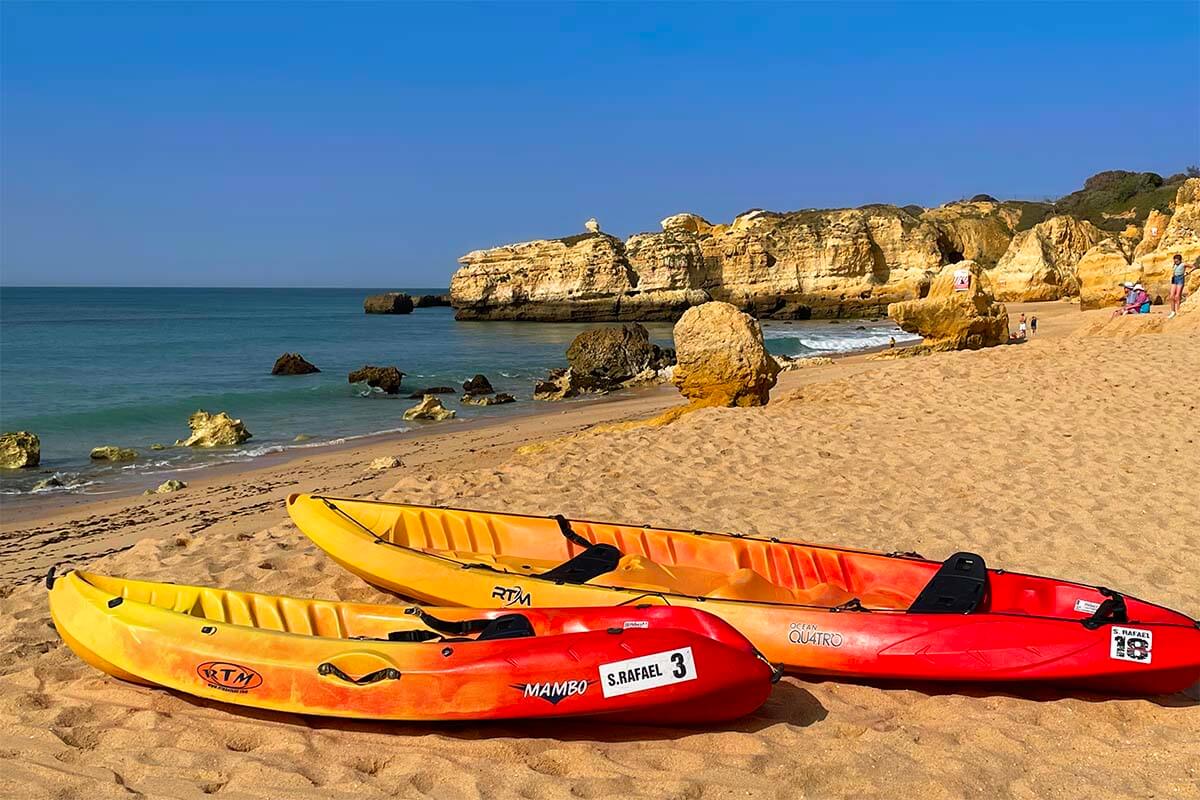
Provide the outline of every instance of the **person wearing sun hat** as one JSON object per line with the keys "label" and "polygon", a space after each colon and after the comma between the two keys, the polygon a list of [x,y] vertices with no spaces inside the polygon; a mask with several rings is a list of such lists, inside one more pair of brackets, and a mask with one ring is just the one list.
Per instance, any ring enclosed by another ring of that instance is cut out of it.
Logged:
{"label": "person wearing sun hat", "polygon": [[1129,281],[1124,281],[1120,285],[1125,291],[1124,298],[1122,306],[1114,310],[1112,317],[1121,316],[1136,312],[1136,306],[1135,302],[1136,297],[1135,284]]}
{"label": "person wearing sun hat", "polygon": [[1140,282],[1133,285],[1134,295],[1133,310],[1129,313],[1147,314],[1150,312],[1151,304],[1151,299],[1148,293]]}

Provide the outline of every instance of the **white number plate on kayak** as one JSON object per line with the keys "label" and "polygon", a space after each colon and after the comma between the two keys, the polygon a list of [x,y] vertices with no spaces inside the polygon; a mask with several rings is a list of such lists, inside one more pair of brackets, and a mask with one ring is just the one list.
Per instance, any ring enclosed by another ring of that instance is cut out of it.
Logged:
{"label": "white number plate on kayak", "polygon": [[691,646],[682,648],[600,665],[599,671],[603,697],[613,697],[697,679],[697,673]]}
{"label": "white number plate on kayak", "polygon": [[1152,662],[1152,631],[1123,627],[1113,626],[1110,635],[1110,658],[1148,664]]}

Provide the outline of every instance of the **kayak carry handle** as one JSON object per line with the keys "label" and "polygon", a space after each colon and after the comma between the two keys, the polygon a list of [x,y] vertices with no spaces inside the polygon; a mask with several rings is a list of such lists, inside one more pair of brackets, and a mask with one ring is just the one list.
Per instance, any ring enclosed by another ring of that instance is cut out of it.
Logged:
{"label": "kayak carry handle", "polygon": [[383,668],[356,678],[349,675],[331,662],[322,662],[317,669],[319,675],[326,676],[333,676],[357,686],[363,686],[386,680],[395,680],[401,677],[401,672],[393,667]]}

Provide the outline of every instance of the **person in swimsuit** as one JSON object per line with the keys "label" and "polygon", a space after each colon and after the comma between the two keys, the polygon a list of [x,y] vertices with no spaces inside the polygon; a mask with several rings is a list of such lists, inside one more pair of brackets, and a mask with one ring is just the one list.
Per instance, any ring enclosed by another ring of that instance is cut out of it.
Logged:
{"label": "person in swimsuit", "polygon": [[1176,253],[1173,257],[1170,296],[1170,303],[1171,309],[1168,319],[1176,316],[1183,299],[1184,286],[1187,275],[1198,268],[1198,265],[1185,265],[1181,254]]}

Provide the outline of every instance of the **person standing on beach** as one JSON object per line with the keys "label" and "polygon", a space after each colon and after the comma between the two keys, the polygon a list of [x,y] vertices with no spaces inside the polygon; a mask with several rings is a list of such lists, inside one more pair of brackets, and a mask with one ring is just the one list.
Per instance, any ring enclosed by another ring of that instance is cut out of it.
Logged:
{"label": "person standing on beach", "polygon": [[1200,258],[1197,259],[1197,263],[1190,266],[1185,265],[1181,254],[1177,253],[1173,256],[1170,296],[1170,302],[1171,310],[1168,318],[1175,318],[1183,299],[1183,293],[1186,276],[1200,267]]}
{"label": "person standing on beach", "polygon": [[1026,338],[1026,333],[1027,325],[1025,313],[1022,313],[1019,318],[1018,333],[1018,338],[1022,340]]}
{"label": "person standing on beach", "polygon": [[1032,315],[1029,320],[1030,330],[1030,336],[1036,336],[1037,332],[1037,327],[1038,323],[1036,315]]}

